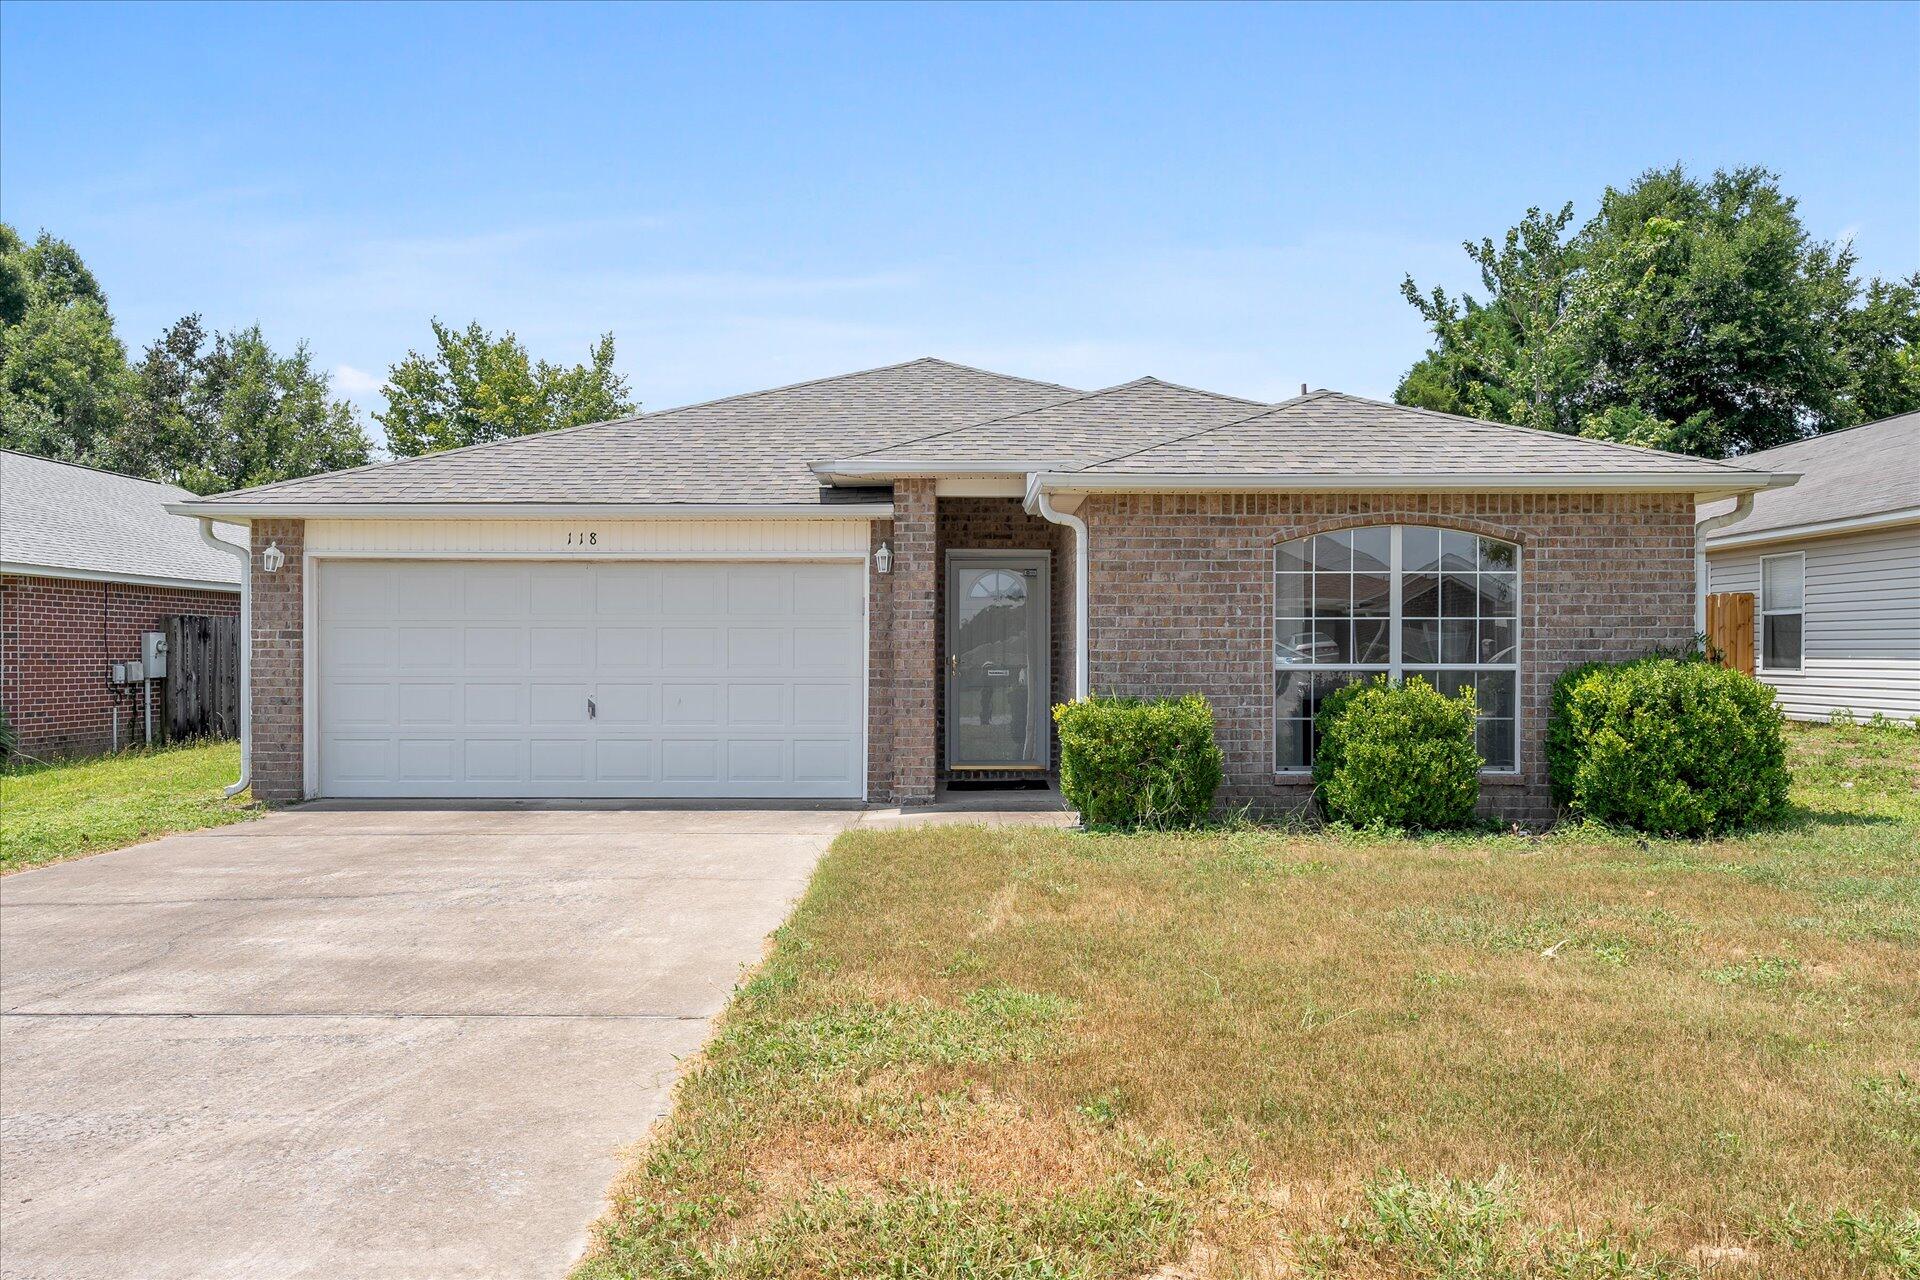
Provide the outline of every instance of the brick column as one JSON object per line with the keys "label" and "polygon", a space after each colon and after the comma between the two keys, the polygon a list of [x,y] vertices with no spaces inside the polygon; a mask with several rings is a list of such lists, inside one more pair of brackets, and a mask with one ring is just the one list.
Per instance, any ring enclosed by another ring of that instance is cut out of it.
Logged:
{"label": "brick column", "polygon": [[893,721],[893,795],[898,804],[927,803],[933,801],[938,760],[936,709],[938,600],[937,592],[936,501],[932,479],[898,480],[894,486],[892,624],[891,714]]}
{"label": "brick column", "polygon": [[[251,526],[252,568],[252,632],[250,648],[252,705],[252,793],[259,800],[278,804],[304,799],[303,758],[304,588],[304,520],[255,520]],[[277,544],[286,561],[277,573],[268,574],[262,566],[262,553],[271,544]]]}

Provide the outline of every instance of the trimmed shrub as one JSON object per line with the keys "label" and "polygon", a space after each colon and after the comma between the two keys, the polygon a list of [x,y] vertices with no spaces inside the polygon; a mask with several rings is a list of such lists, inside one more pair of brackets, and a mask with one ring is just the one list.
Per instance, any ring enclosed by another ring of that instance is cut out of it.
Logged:
{"label": "trimmed shrub", "polygon": [[1475,704],[1470,690],[1450,699],[1418,676],[1397,684],[1384,676],[1340,688],[1325,701],[1317,719],[1320,736],[1312,769],[1318,796],[1329,817],[1358,826],[1377,825],[1420,829],[1441,829],[1466,825],[1473,820],[1479,794],[1479,771],[1484,764],[1475,747]]}
{"label": "trimmed shrub", "polygon": [[1590,663],[1568,670],[1556,682],[1551,701],[1547,756],[1554,799],[1584,816],[1657,834],[1692,836],[1715,834],[1775,820],[1784,813],[1789,782],[1782,716],[1770,688],[1752,677],[1711,663],[1656,657],[1615,664]]}
{"label": "trimmed shrub", "polygon": [[1207,817],[1222,776],[1222,755],[1215,742],[1213,714],[1207,700],[1198,695],[1156,700],[1096,697],[1059,705],[1052,710],[1060,742],[1060,784],[1063,795],[1088,825],[1122,827],[1190,825]]}

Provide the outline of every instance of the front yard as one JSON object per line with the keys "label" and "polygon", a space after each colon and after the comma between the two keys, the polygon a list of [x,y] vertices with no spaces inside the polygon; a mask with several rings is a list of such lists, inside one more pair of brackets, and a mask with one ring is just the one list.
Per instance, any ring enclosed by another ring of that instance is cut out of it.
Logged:
{"label": "front yard", "polygon": [[10,765],[0,770],[0,874],[83,854],[104,851],[171,833],[244,821],[263,812],[243,798],[224,800],[221,792],[239,773],[239,744],[230,741],[192,744],[77,761]]}
{"label": "front yard", "polygon": [[1891,730],[1794,728],[1795,818],[1767,834],[1710,843],[1648,841],[1601,831],[1392,842],[1261,830],[1138,836],[947,827],[842,836],[623,1185],[581,1276],[1382,1276],[1439,1277],[1920,1276],[1920,736]]}

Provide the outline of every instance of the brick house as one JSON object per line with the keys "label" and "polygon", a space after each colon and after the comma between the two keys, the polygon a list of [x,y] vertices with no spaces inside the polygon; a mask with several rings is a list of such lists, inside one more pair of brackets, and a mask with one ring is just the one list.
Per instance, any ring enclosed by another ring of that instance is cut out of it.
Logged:
{"label": "brick house", "polygon": [[193,497],[185,489],[0,449],[0,698],[21,752],[38,757],[97,754],[138,740],[144,730],[140,695],[109,684],[110,663],[141,658],[141,633],[160,629],[166,617],[177,614],[236,615],[240,607],[239,559],[204,545],[192,523],[166,512],[166,504]]}
{"label": "brick house", "polygon": [[319,796],[811,797],[918,803],[959,781],[1045,778],[1055,761],[1049,705],[1082,693],[1205,694],[1213,703],[1227,764],[1226,799],[1276,810],[1305,802],[1317,700],[1338,683],[1380,670],[1477,690],[1489,812],[1536,819],[1550,812],[1540,743],[1550,682],[1569,663],[1686,643],[1696,631],[1695,504],[1791,483],[1791,476],[1421,411],[1321,390],[1270,405],[1144,379],[1091,393],[928,359],[723,400],[176,504],[176,512],[251,526],[253,786],[272,801]]}

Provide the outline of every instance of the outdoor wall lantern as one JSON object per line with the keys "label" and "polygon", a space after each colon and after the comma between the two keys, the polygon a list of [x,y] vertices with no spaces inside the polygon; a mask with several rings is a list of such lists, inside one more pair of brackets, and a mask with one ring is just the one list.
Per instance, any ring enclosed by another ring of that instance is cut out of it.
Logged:
{"label": "outdoor wall lantern", "polygon": [[266,573],[271,574],[277,573],[283,566],[286,558],[284,553],[278,547],[276,542],[269,545],[262,553],[262,565]]}
{"label": "outdoor wall lantern", "polygon": [[880,547],[876,549],[873,556],[875,569],[877,573],[884,575],[889,573],[892,565],[893,555],[887,543],[883,541]]}

